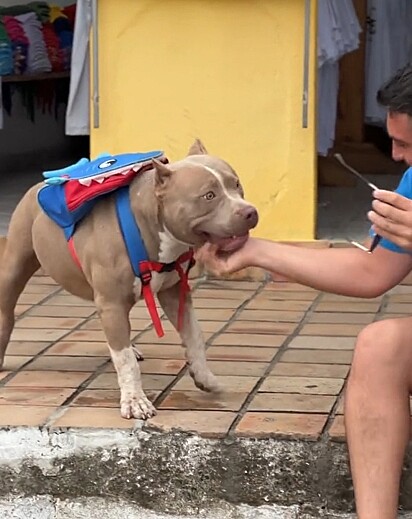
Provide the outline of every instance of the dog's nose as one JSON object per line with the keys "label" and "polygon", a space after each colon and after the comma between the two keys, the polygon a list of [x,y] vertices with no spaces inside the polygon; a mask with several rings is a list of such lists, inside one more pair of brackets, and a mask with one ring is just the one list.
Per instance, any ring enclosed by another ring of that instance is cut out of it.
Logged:
{"label": "dog's nose", "polygon": [[246,220],[247,220],[250,227],[254,227],[257,225],[258,221],[258,213],[256,209],[252,206],[246,206],[239,210],[238,213],[241,216]]}

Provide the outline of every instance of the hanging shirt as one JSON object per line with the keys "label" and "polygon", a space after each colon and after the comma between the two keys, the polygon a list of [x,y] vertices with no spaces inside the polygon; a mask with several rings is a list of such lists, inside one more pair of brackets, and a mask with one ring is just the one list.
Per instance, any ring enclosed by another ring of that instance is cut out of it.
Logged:
{"label": "hanging shirt", "polygon": [[71,63],[70,87],[68,104],[66,112],[66,121],[65,130],[67,135],[88,135],[90,131],[90,78],[89,35],[91,27],[92,14],[91,5],[91,0],[78,0],[75,17],[75,23]]}
{"label": "hanging shirt", "polygon": [[408,0],[398,0],[394,1],[384,0],[368,0],[368,25],[366,41],[365,74],[365,122],[384,127],[386,119],[386,109],[378,104],[376,98],[378,90],[395,74],[397,70],[405,66],[412,58],[412,2]]}
{"label": "hanging shirt", "polygon": [[318,77],[317,102],[318,110],[318,134],[317,150],[320,155],[327,155],[328,151],[334,145],[337,111],[337,105],[339,86],[339,60],[346,54],[355,50],[359,47],[359,37],[361,29],[353,4],[352,0],[319,0],[318,9],[318,39],[317,43]]}

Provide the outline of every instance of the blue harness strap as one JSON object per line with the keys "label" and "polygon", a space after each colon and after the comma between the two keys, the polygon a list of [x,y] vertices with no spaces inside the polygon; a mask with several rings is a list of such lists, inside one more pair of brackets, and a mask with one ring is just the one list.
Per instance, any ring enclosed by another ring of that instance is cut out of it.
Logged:
{"label": "blue harness strap", "polygon": [[129,193],[129,186],[127,186],[117,190],[115,194],[115,203],[118,220],[122,235],[135,276],[140,278],[141,274],[140,269],[140,261],[148,261],[148,257],[139,228],[131,209]]}

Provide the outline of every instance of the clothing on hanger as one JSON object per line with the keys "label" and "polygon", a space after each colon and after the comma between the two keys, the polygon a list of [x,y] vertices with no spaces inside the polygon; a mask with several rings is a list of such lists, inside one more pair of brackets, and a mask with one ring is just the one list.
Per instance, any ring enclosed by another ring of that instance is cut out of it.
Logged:
{"label": "clothing on hanger", "polygon": [[318,33],[317,48],[318,70],[317,100],[318,112],[317,150],[320,155],[326,155],[334,143],[337,112],[337,105],[339,86],[339,60],[346,54],[358,48],[361,29],[352,0],[319,0],[318,7]]}

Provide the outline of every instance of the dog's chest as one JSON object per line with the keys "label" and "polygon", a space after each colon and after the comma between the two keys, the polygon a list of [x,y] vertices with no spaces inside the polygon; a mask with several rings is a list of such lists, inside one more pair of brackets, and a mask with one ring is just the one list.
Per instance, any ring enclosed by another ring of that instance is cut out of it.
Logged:
{"label": "dog's chest", "polygon": [[[189,245],[177,240],[167,231],[163,231],[159,233],[159,255],[158,262],[167,264],[173,262],[188,250]],[[153,293],[157,293],[162,290],[169,288],[179,282],[180,278],[177,271],[173,270],[174,271],[164,273],[152,272],[151,287]],[[140,279],[136,278],[135,283],[135,289],[136,299],[141,299],[141,284]],[[188,266],[188,262],[181,264],[183,271],[186,271]]]}

